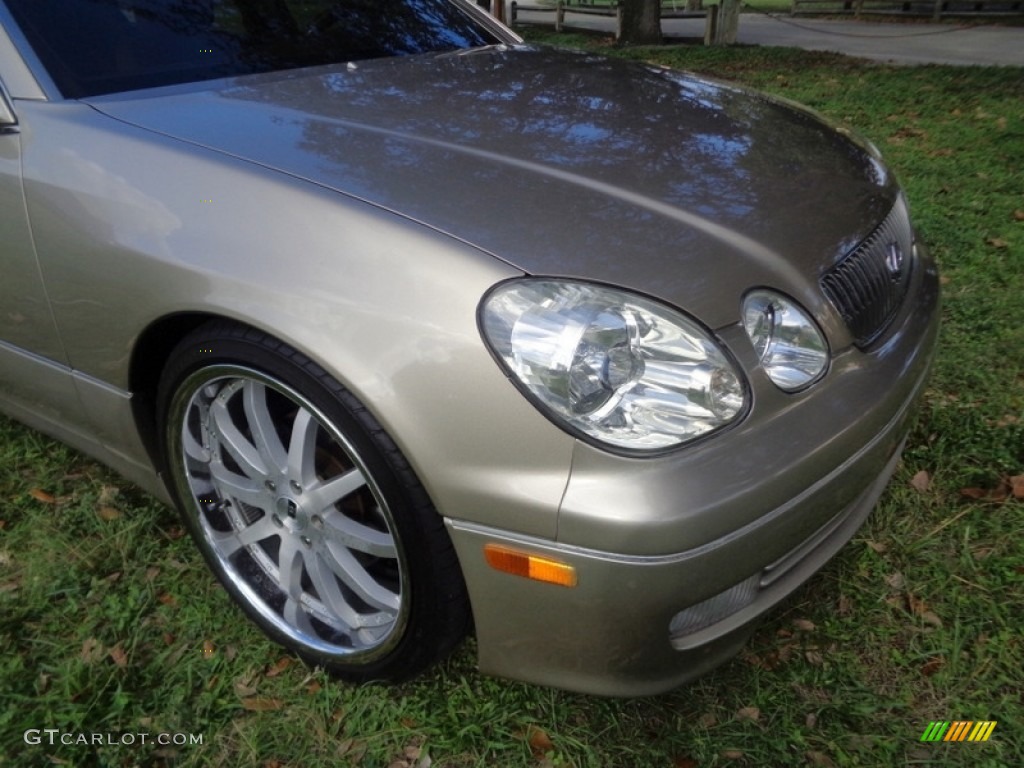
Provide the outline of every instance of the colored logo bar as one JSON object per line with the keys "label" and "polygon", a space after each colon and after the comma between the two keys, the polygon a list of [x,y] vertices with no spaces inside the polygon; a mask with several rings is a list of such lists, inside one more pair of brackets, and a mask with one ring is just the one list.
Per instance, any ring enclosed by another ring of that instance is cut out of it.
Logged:
{"label": "colored logo bar", "polygon": [[966,741],[977,742],[988,741],[998,721],[932,721],[921,736],[921,742],[961,742]]}

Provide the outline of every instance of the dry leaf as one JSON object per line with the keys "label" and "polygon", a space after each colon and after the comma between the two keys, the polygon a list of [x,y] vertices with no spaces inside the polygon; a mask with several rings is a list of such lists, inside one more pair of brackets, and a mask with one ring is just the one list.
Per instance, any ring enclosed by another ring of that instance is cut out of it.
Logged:
{"label": "dry leaf", "polygon": [[291,658],[287,657],[282,657],[265,672],[265,677],[272,678],[278,676],[289,667],[292,662]]}
{"label": "dry leaf", "polygon": [[123,648],[121,643],[117,643],[114,647],[110,649],[109,654],[117,667],[122,668],[127,667],[128,662],[127,655]]}
{"label": "dry leaf", "polygon": [[808,663],[814,666],[822,666],[824,663],[823,655],[817,650],[809,650],[805,652],[805,657]]}
{"label": "dry leaf", "polygon": [[1013,216],[1014,220],[1020,222],[1024,222],[1024,209],[1019,209],[1014,211]]}
{"label": "dry leaf", "polygon": [[797,619],[793,621],[793,625],[799,630],[807,632],[813,631],[816,629],[816,625],[812,621],[805,619]]}
{"label": "dry leaf", "polygon": [[121,512],[115,508],[110,506],[101,506],[97,513],[100,518],[106,522],[111,522],[121,517]]}
{"label": "dry leaf", "polygon": [[986,243],[991,246],[998,249],[1008,249],[1010,245],[1009,242],[1002,238],[996,237],[986,238]]}
{"label": "dry leaf", "polygon": [[203,656],[207,658],[211,658],[214,656],[216,649],[215,645],[209,640],[204,640],[202,650]]}
{"label": "dry leaf", "polygon": [[38,501],[49,504],[56,504],[56,499],[53,495],[38,488],[34,488],[29,491],[29,495]]}
{"label": "dry leaf", "polygon": [[740,750],[729,749],[722,751],[721,756],[726,759],[733,760],[739,760],[744,758],[744,752]]}
{"label": "dry leaf", "polygon": [[805,727],[809,729],[814,729],[817,725],[818,719],[816,713],[808,713],[805,718]]}
{"label": "dry leaf", "polygon": [[852,601],[846,594],[841,594],[838,599],[837,610],[838,615],[843,616],[849,616],[853,609]]}
{"label": "dry leaf", "polygon": [[932,611],[926,610],[920,614],[922,620],[926,623],[941,629],[943,624],[939,616]]}
{"label": "dry leaf", "polygon": [[271,711],[283,708],[283,703],[280,699],[266,698],[254,698],[242,698],[241,703],[242,707],[249,711]]}
{"label": "dry leaf", "polygon": [[532,752],[538,757],[554,749],[554,745],[547,733],[543,730],[534,726],[530,726],[527,733],[527,739]]}
{"label": "dry leaf", "polygon": [[887,550],[887,545],[880,542],[870,541],[865,542],[869,548],[873,551],[879,554],[885,553]]}
{"label": "dry leaf", "polygon": [[698,764],[697,761],[689,757],[675,757],[672,762],[673,768],[698,768]]}
{"label": "dry leaf", "polygon": [[745,707],[738,710],[736,714],[737,719],[744,720],[748,720],[754,722],[758,722],[761,714],[760,709],[756,707]]}
{"label": "dry leaf", "polygon": [[905,577],[899,572],[895,572],[885,577],[886,584],[891,588],[897,590],[903,589],[906,585]]}
{"label": "dry leaf", "polygon": [[909,592],[906,596],[907,609],[913,614],[919,616],[928,610],[927,604],[922,600]]}
{"label": "dry leaf", "polygon": [[177,606],[178,602],[176,598],[172,595],[168,593],[162,593],[156,598],[160,603],[174,607]]}
{"label": "dry leaf", "polygon": [[109,505],[116,499],[119,494],[119,490],[116,486],[104,485],[101,490],[98,501],[99,505]]}
{"label": "dry leaf", "polygon": [[929,659],[921,668],[921,674],[926,677],[931,677],[944,666],[944,658],[936,656]]}
{"label": "dry leaf", "polygon": [[987,495],[987,491],[984,489],[971,487],[973,488],[964,488],[960,490],[960,495],[969,499],[978,500],[984,499]]}
{"label": "dry leaf", "polygon": [[929,472],[925,470],[920,470],[911,478],[910,485],[916,490],[922,493],[927,492],[931,486],[931,477]]}
{"label": "dry leaf", "polygon": [[698,725],[706,729],[714,727],[718,721],[716,716],[711,713],[705,713],[698,718]]}
{"label": "dry leaf", "polygon": [[1009,477],[1009,482],[1012,492],[1013,497],[1017,499],[1024,499],[1024,474]]}
{"label": "dry leaf", "polygon": [[84,641],[81,649],[80,658],[85,664],[91,664],[100,660],[105,654],[103,647],[99,641],[95,638],[91,637]]}
{"label": "dry leaf", "polygon": [[308,695],[313,695],[319,692],[322,688],[321,684],[318,681],[314,680],[307,685],[305,689]]}

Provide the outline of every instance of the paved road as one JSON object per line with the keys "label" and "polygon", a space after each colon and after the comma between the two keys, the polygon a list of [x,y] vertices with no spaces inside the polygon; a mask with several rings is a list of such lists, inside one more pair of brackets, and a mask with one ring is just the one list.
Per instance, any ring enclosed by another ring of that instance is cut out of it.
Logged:
{"label": "paved road", "polygon": [[[940,24],[924,23],[905,24],[847,20],[824,20],[746,13],[740,18],[738,40],[740,44],[797,47],[813,50],[831,51],[864,58],[908,64],[999,65],[1024,66],[1024,27],[978,26],[958,26],[953,22]],[[703,38],[705,19],[663,19],[662,26],[664,34],[671,37]],[[614,32],[614,20],[606,17],[566,13],[566,24],[573,27]],[[554,24],[554,14],[519,10],[519,22]]]}

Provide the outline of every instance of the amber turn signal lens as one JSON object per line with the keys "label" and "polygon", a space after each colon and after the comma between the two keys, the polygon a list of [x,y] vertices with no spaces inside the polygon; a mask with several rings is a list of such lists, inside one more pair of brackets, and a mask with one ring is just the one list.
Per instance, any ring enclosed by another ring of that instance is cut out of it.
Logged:
{"label": "amber turn signal lens", "polygon": [[546,558],[511,549],[494,544],[487,544],[484,548],[485,558],[489,565],[497,570],[538,581],[569,587],[574,587],[577,583],[577,574],[573,566]]}

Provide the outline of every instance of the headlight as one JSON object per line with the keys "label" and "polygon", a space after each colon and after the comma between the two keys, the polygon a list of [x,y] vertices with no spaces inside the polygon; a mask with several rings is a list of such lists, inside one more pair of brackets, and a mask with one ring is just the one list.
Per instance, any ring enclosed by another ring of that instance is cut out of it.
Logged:
{"label": "headlight", "polygon": [[516,382],[555,422],[612,447],[642,451],[662,450],[692,440],[727,425],[739,417],[747,407],[746,387],[735,366],[706,331],[677,311],[647,299],[622,291],[569,280],[524,279],[501,285],[484,298],[481,309],[481,325],[484,338]]}
{"label": "headlight", "polygon": [[792,300],[768,290],[756,290],[747,295],[743,304],[743,325],[760,359],[763,368],[771,380],[781,389],[791,392],[804,388],[825,373],[829,357],[825,339],[812,319]]}

